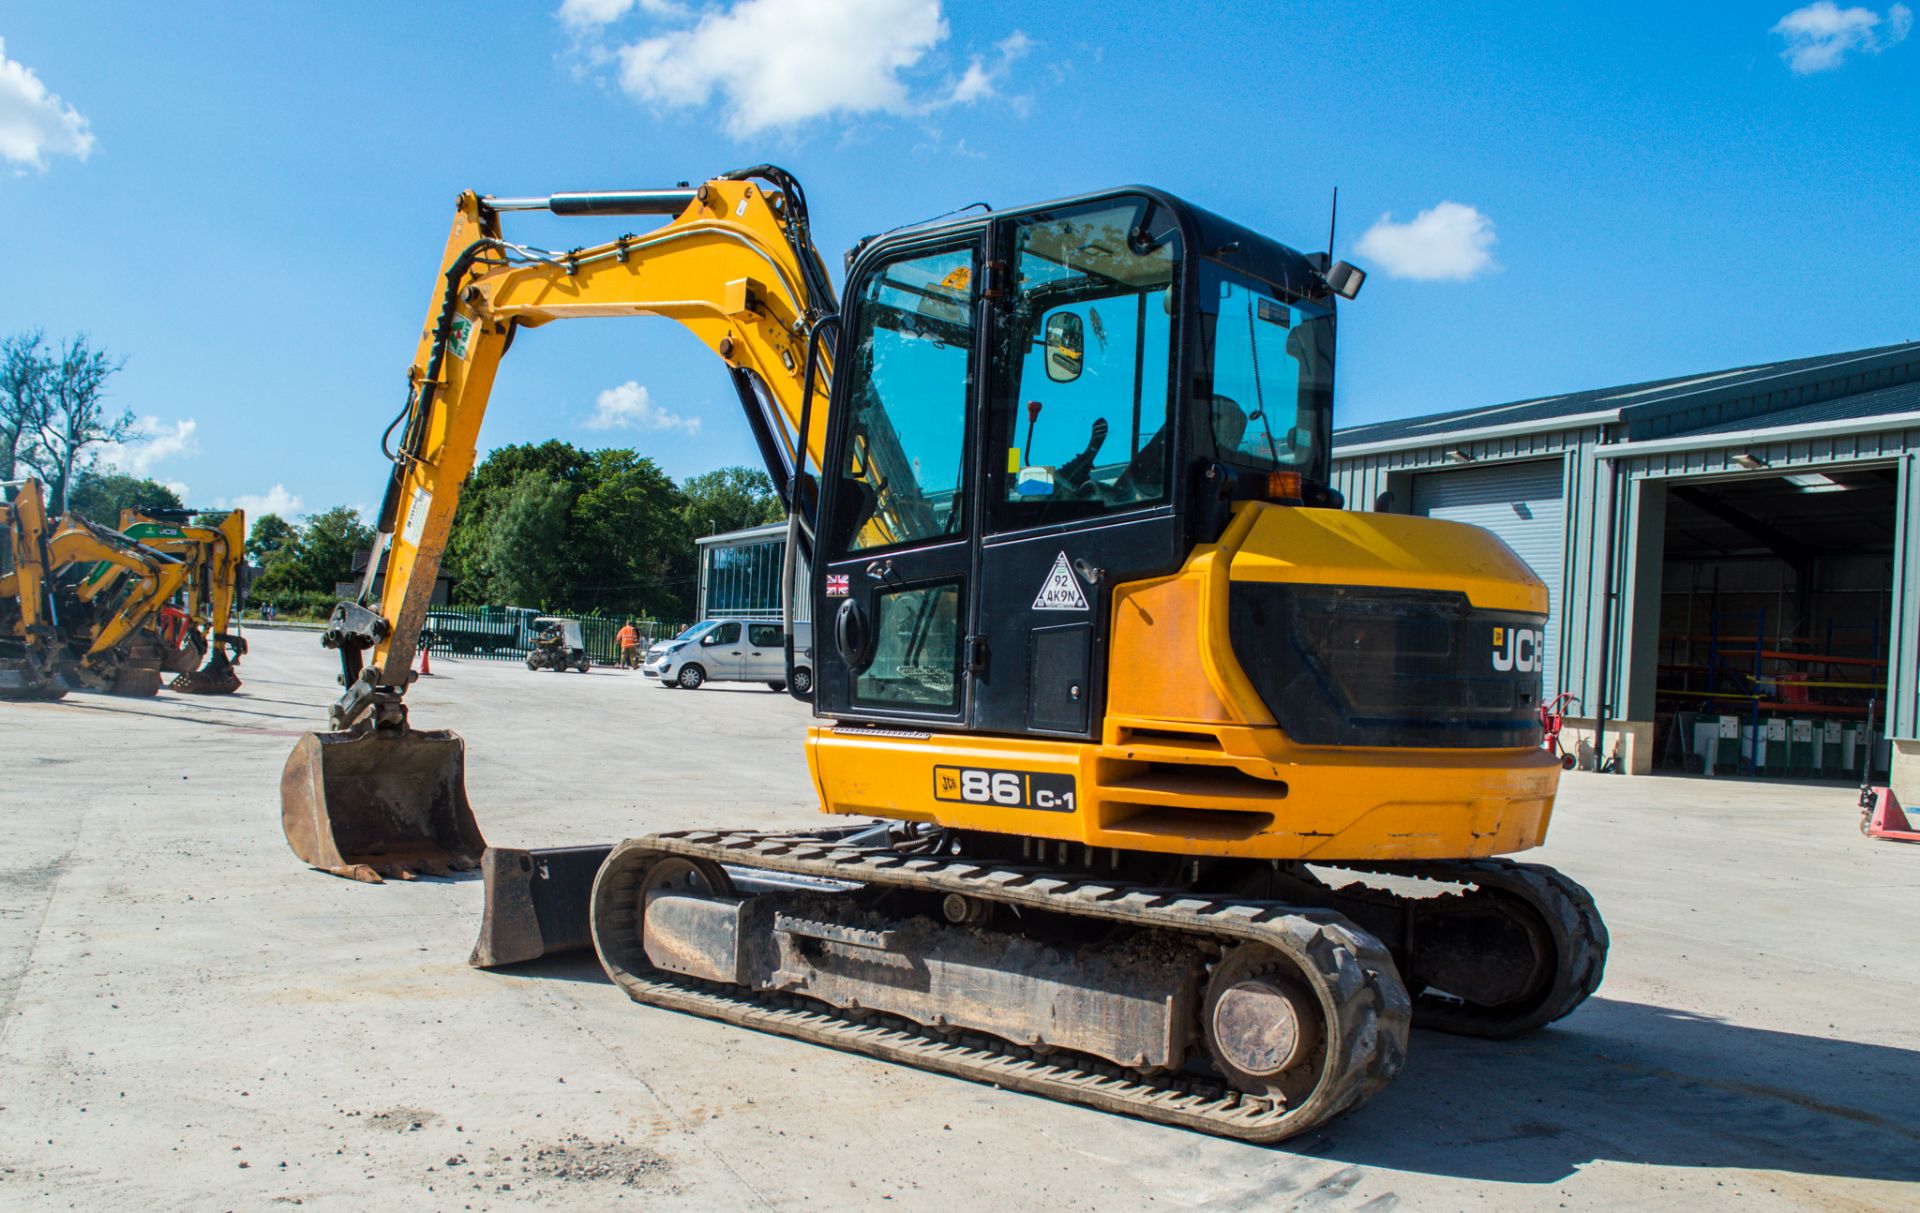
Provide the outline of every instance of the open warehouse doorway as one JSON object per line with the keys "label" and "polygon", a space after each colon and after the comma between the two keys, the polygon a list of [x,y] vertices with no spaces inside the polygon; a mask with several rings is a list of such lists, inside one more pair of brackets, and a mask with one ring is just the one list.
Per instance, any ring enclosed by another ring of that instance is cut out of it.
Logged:
{"label": "open warehouse doorway", "polygon": [[1659,765],[1670,770],[1789,779],[1858,781],[1867,762],[1877,775],[1886,769],[1885,726],[1899,480],[1895,466],[1859,466],[1667,482],[1654,723]]}

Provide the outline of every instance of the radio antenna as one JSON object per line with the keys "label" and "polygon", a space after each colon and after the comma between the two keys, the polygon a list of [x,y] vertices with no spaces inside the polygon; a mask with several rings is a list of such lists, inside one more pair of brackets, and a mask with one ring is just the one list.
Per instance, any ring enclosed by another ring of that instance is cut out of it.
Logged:
{"label": "radio antenna", "polygon": [[1327,244],[1327,253],[1330,261],[1334,252],[1334,240],[1337,221],[1338,189],[1337,185],[1333,188],[1332,201],[1330,209],[1329,232]]}

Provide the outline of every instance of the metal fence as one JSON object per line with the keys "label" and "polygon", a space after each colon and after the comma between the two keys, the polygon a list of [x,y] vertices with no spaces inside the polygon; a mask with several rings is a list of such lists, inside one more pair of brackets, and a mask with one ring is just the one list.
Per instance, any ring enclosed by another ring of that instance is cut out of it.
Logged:
{"label": "metal fence", "polygon": [[[429,609],[421,634],[421,646],[437,656],[452,656],[522,662],[542,631],[533,622],[544,613],[525,608],[438,606]],[[574,615],[580,622],[584,647],[594,663],[608,665],[618,664],[620,653],[617,635],[625,619]],[[633,620],[642,647],[667,639],[691,626],[684,622],[637,618]]]}

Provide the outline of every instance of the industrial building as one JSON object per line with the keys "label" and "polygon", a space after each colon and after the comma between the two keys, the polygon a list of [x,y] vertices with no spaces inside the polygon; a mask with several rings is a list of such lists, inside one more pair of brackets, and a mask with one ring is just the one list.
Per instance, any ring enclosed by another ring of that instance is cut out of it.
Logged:
{"label": "industrial building", "polygon": [[1499,533],[1547,583],[1553,607],[1547,634],[1546,695],[1569,693],[1580,700],[1568,723],[1586,762],[1637,774],[1657,769],[1807,778],[1858,778],[1863,761],[1892,766],[1895,787],[1909,804],[1920,800],[1920,392],[1920,342],[1520,401],[1348,428],[1334,436],[1334,478],[1350,506],[1473,522]]}
{"label": "industrial building", "polygon": [[[715,534],[695,539],[699,561],[697,619],[717,618],[782,619],[781,592],[788,524],[780,522],[752,528]],[[810,596],[804,591],[809,575],[807,563],[802,557],[795,572],[797,585],[803,588],[794,606],[796,622],[810,621]]]}

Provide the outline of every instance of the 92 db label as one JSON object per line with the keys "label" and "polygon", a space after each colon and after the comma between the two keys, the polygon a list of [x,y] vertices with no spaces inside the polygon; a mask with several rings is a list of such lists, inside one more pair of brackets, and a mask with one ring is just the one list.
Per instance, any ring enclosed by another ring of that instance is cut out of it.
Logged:
{"label": "92 db label", "polygon": [[1077,804],[1074,776],[1056,773],[936,765],[934,769],[934,790],[936,799],[944,801],[1056,812],[1073,812]]}

